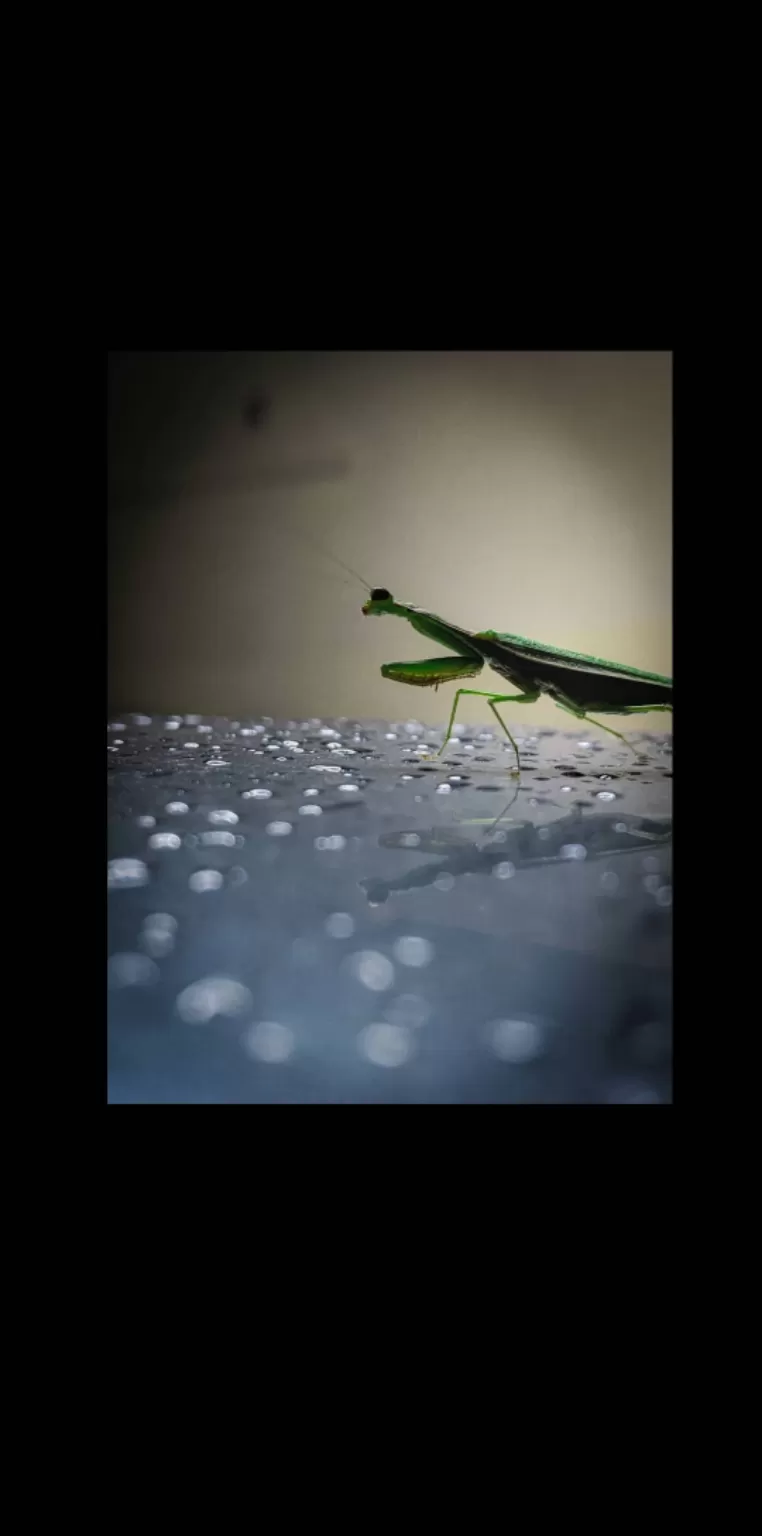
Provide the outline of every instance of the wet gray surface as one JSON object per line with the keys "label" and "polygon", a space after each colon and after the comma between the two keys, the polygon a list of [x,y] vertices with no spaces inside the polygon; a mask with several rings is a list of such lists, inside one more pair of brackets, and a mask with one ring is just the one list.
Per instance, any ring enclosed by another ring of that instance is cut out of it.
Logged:
{"label": "wet gray surface", "polygon": [[443,734],[414,722],[223,720],[202,717],[122,715],[108,726],[109,810],[108,1093],[112,1103],[671,1103],[671,738],[633,735],[641,756],[598,734],[515,731],[521,750],[522,778],[516,782],[512,749],[489,728],[467,728],[436,758]]}

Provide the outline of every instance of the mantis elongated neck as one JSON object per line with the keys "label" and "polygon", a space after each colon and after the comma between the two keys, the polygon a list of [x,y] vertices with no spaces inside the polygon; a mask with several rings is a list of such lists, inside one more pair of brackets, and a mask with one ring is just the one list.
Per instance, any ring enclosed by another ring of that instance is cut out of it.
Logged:
{"label": "mantis elongated neck", "polygon": [[480,654],[469,642],[468,634],[433,615],[394,604],[394,611],[407,619],[415,630],[460,655],[469,656]]}

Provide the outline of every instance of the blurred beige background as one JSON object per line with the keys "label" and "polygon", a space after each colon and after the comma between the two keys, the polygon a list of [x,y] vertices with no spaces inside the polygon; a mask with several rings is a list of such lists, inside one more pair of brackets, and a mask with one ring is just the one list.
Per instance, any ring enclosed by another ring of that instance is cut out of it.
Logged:
{"label": "blurred beige background", "polygon": [[[670,353],[590,352],[237,353],[111,354],[109,361],[109,704],[111,709],[293,717],[341,715],[446,721],[454,691],[403,687],[380,678],[380,663],[435,654],[437,649],[401,621],[362,617],[363,590],[314,549],[315,541],[363,574],[368,581],[469,628],[504,630],[671,675],[672,581],[672,413]],[[543,700],[520,719],[571,730],[571,718]],[[671,716],[658,714],[610,723],[619,729],[670,729]],[[484,700],[466,699],[459,720],[491,719]],[[505,683],[486,670],[472,685],[504,691]],[[261,401],[246,419],[247,402]]]}

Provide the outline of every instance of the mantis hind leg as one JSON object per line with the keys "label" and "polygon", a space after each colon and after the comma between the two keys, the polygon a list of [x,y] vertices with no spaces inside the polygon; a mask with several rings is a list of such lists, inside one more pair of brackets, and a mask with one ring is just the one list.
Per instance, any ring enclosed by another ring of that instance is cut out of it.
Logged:
{"label": "mantis hind leg", "polygon": [[[623,714],[632,715],[640,713],[665,712],[673,713],[672,705],[664,704],[658,704],[654,705],[632,706],[621,711]],[[602,725],[600,721],[590,721],[604,729],[611,729]],[[629,742],[625,742],[635,752],[636,750]],[[626,741],[625,737],[620,738]]]}
{"label": "mantis hind leg", "polygon": [[532,692],[516,695],[496,695],[481,690],[459,689],[456,693],[444,740],[438,755],[443,753],[450,737],[459,699],[465,694],[487,698],[489,706],[512,745],[516,756],[517,770],[520,774],[520,761],[518,747],[507,726],[496,709],[495,705],[500,702],[525,703],[535,703],[539,697],[539,691]]}
{"label": "mantis hind leg", "polygon": [[[559,707],[572,714],[577,718],[593,724],[597,727],[618,738],[637,757],[638,751],[624,735],[591,716],[586,712],[555,696],[554,701]],[[618,708],[615,713],[625,715],[640,713],[649,713],[656,710],[672,712],[672,705],[650,705],[648,706],[632,706],[628,708]]]}
{"label": "mantis hind leg", "polygon": [[670,704],[652,704],[654,705],[632,706],[626,709],[620,709],[622,714],[650,713],[663,711],[673,713],[673,706]]}
{"label": "mantis hind leg", "polygon": [[618,738],[623,744],[637,756],[637,750],[622,733],[618,732],[590,716],[585,714],[579,717],[595,725],[599,728]]}

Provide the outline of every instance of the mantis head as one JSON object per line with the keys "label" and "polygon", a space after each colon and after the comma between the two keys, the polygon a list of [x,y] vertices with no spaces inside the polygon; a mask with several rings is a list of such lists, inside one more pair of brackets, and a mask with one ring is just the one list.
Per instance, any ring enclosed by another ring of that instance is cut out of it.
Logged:
{"label": "mantis head", "polygon": [[363,606],[362,611],[364,615],[378,615],[395,612],[395,607],[393,597],[386,589],[380,588],[371,589],[370,598]]}

